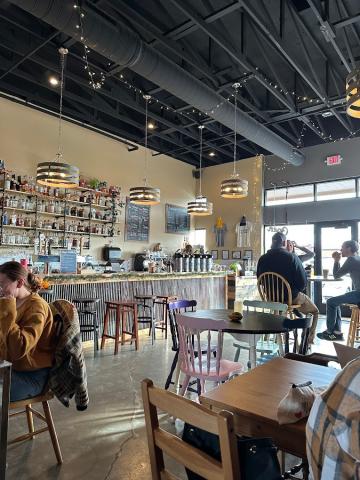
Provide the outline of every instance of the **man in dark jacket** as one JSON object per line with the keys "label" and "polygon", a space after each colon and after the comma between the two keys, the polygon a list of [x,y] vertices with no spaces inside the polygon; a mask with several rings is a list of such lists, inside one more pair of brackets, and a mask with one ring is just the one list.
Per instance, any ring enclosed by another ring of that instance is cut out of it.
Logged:
{"label": "man in dark jacket", "polygon": [[309,297],[303,293],[306,287],[306,274],[302,263],[298,256],[286,250],[286,236],[280,232],[276,232],[272,238],[272,242],[271,249],[265,254],[260,257],[257,267],[257,277],[266,272],[274,272],[279,274],[287,280],[290,286],[292,294],[292,303],[301,306],[297,309],[302,313],[306,314],[311,313],[313,317],[312,325],[309,337],[309,342],[312,343],[315,335],[317,320],[319,311]]}

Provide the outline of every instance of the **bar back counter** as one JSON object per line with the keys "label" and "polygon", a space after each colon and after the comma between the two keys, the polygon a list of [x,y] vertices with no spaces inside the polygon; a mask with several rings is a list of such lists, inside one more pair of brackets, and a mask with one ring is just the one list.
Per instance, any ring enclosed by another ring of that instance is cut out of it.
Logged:
{"label": "bar back counter", "polygon": [[[217,309],[226,308],[227,302],[227,277],[225,272],[194,273],[158,273],[150,274],[146,272],[130,272],[126,273],[100,274],[101,273],[70,275],[62,274],[50,275],[45,278],[50,284],[52,292],[51,298],[44,296],[49,302],[56,299],[65,299],[71,301],[76,298],[83,297],[97,297],[101,301],[96,305],[98,321],[101,333],[105,311],[105,301],[122,300],[133,300],[136,295],[146,295],[175,296],[179,299],[197,300],[198,309]],[[83,334],[83,340],[91,339],[91,333]]]}

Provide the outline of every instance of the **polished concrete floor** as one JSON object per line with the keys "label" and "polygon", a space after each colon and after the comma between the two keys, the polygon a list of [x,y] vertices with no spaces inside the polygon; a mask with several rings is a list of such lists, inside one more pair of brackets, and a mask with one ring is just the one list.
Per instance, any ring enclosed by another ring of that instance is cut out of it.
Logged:
{"label": "polished concrete floor", "polygon": [[[46,480],[50,479],[103,480],[146,480],[151,479],[144,425],[140,388],[140,383],[143,378],[151,378],[158,386],[163,386],[173,357],[170,338],[167,342],[159,333],[154,347],[146,336],[141,338],[141,349],[136,353],[131,345],[124,346],[117,356],[113,356],[113,347],[110,341],[108,347],[94,358],[91,345],[85,347],[90,399],[90,404],[86,412],[78,412],[73,404],[68,410],[55,399],[50,403],[64,459],[63,466],[57,466],[53,450],[47,433],[41,434],[32,441],[23,442],[9,447],[7,480]],[[10,419],[9,438],[26,431],[26,418],[23,416]],[[334,353],[332,343],[316,341],[313,350]],[[226,340],[225,357],[232,359],[234,354],[231,337]],[[164,418],[162,423],[170,430],[175,428],[168,419]],[[323,320],[320,320],[318,332],[323,330]],[[177,473],[184,478],[183,472],[177,469]],[[344,324],[344,332],[347,332],[348,324]]]}

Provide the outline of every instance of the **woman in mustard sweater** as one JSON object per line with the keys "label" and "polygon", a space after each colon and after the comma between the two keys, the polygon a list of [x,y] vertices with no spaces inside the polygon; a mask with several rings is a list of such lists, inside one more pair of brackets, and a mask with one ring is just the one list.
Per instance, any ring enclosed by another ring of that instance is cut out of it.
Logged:
{"label": "woman in mustard sweater", "polygon": [[40,287],[39,281],[18,262],[12,261],[0,265],[0,359],[5,359],[12,363],[12,375],[10,400],[15,401],[35,396],[41,394],[46,386],[50,369],[52,365],[54,356],[53,329],[53,317],[49,305],[36,293]]}

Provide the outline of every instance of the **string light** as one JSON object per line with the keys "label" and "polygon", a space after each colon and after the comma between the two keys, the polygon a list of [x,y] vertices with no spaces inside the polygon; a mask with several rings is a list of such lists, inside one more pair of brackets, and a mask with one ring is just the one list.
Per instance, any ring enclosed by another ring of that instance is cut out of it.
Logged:
{"label": "string light", "polygon": [[101,72],[97,73],[90,67],[88,59],[88,55],[90,52],[90,50],[86,44],[86,40],[84,35],[83,20],[85,18],[85,14],[80,7],[79,2],[73,5],[74,9],[78,12],[78,22],[75,29],[80,30],[80,40],[83,44],[84,48],[84,53],[82,57],[84,61],[85,65],[84,64],[84,69],[87,73],[89,77],[89,85],[95,90],[101,89],[105,82],[106,78],[104,72],[100,71]]}

